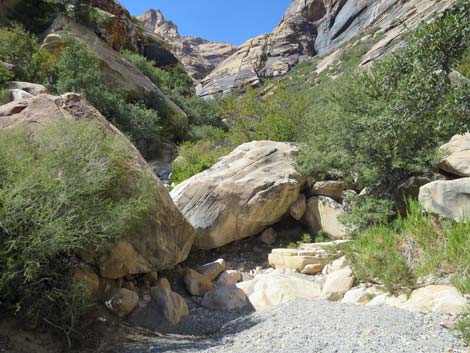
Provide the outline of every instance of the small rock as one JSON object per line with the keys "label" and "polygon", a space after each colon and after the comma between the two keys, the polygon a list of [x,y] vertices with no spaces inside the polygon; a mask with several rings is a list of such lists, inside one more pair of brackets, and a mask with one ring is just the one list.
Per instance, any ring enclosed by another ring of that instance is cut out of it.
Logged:
{"label": "small rock", "polygon": [[306,197],[304,194],[300,194],[297,200],[290,208],[290,214],[295,220],[300,221],[304,215],[306,210]]}
{"label": "small rock", "polygon": [[234,310],[243,308],[249,305],[248,299],[244,291],[239,288],[234,284],[230,284],[232,285],[223,286],[205,294],[201,303],[205,307],[210,309],[223,310]]}
{"label": "small rock", "polygon": [[338,202],[342,200],[343,191],[346,190],[346,183],[339,181],[335,181],[329,180],[331,181],[321,181],[317,182],[313,185],[311,190],[311,194],[315,196],[325,196],[333,199]]}
{"label": "small rock", "polygon": [[351,289],[354,282],[354,276],[352,270],[348,267],[332,273],[328,276],[322,291],[322,298],[331,301],[337,301],[342,299],[345,293]]}
{"label": "small rock", "polygon": [[189,268],[185,271],[184,281],[187,289],[191,295],[200,296],[214,289],[214,285],[211,280],[207,277]]}
{"label": "small rock", "polygon": [[180,322],[181,319],[189,314],[189,310],[186,302],[183,297],[176,293],[171,290],[171,286],[166,278],[159,279],[159,281],[157,286],[151,288],[151,297],[155,302],[162,310],[166,319],[172,324],[174,325]]}
{"label": "small rock", "polygon": [[259,238],[260,241],[268,245],[272,245],[276,242],[277,238],[277,233],[272,227],[265,229],[261,234]]}
{"label": "small rock", "polygon": [[344,268],[348,266],[348,262],[346,256],[344,256],[335,260],[329,264],[327,270],[326,274],[330,274],[334,272]]}
{"label": "small rock", "polygon": [[149,283],[153,285],[157,283],[158,279],[158,274],[155,270],[144,275],[144,280],[149,282]]}
{"label": "small rock", "polygon": [[219,275],[221,273],[225,270],[226,265],[224,259],[219,259],[215,261],[201,266],[196,269],[196,271],[206,277],[211,281],[215,280]]}
{"label": "small rock", "polygon": [[234,270],[228,270],[223,272],[222,272],[216,281],[216,285],[217,287],[221,287],[232,284],[236,284],[238,282],[242,280],[242,273],[238,271]]}
{"label": "small rock", "polygon": [[324,266],[320,263],[318,264],[312,264],[306,265],[302,271],[301,272],[302,274],[315,275],[321,272]]}
{"label": "small rock", "polygon": [[113,291],[109,300],[105,302],[106,307],[117,316],[121,318],[127,315],[133,311],[137,306],[139,302],[139,297],[137,293],[133,291],[124,288],[120,288]]}

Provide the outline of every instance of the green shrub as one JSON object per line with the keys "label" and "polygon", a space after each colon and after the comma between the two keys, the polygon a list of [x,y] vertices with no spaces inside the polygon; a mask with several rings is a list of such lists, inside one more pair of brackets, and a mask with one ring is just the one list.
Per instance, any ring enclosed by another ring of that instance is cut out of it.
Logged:
{"label": "green shrub", "polygon": [[62,52],[57,63],[58,80],[57,85],[57,89],[59,93],[63,93],[72,91],[83,94],[87,100],[112,122],[122,131],[130,136],[133,141],[144,155],[146,155],[148,145],[158,143],[160,139],[161,127],[159,113],[155,110],[149,109],[142,103],[135,103],[131,104],[126,102],[124,94],[109,91],[102,82],[99,62],[93,53],[72,40]]}
{"label": "green shrub", "polygon": [[348,199],[348,200],[352,205],[350,212],[340,217],[340,221],[345,225],[346,225],[351,232],[356,232],[362,230],[364,230],[373,225],[386,224],[395,214],[395,207],[392,201],[371,196],[354,196]]}
{"label": "green shrub", "polygon": [[25,127],[0,131],[0,268],[0,304],[8,311],[39,324],[47,323],[64,331],[69,336],[73,334],[80,316],[89,308],[89,301],[85,292],[70,280],[78,259],[74,255],[82,249],[99,249],[105,245],[129,234],[136,234],[155,205],[152,199],[150,171],[137,172],[129,168],[132,151],[123,137],[106,135],[95,123],[67,120],[35,126],[33,134]]}
{"label": "green shrub", "polygon": [[470,309],[468,309],[466,313],[460,317],[457,323],[456,329],[460,332],[462,338],[466,343],[470,345]]}
{"label": "green shrub", "polygon": [[55,61],[55,57],[44,50],[40,48],[38,40],[35,36],[25,31],[23,27],[19,25],[14,25],[8,28],[0,28],[0,59],[14,65],[15,67],[16,79],[24,81],[48,84],[54,72]]}
{"label": "green shrub", "polygon": [[172,166],[172,181],[176,184],[178,184],[194,175],[203,171],[209,168],[222,156],[229,152],[228,148],[224,146],[218,146],[211,142],[206,140],[200,140],[194,143],[189,142],[182,144],[179,149],[179,156]]}
{"label": "green shrub", "polygon": [[345,245],[343,249],[353,264],[355,276],[360,282],[378,282],[384,285],[389,291],[394,292],[410,286],[414,283],[414,279],[411,274],[408,266],[398,249],[399,239],[393,229],[390,228],[385,225],[381,225],[365,231],[354,241]]}
{"label": "green shrub", "polygon": [[3,93],[5,92],[3,92],[6,86],[6,84],[12,77],[12,73],[7,70],[0,64],[0,99],[2,99]]}
{"label": "green shrub", "polygon": [[375,226],[360,232],[356,240],[344,246],[344,251],[352,261],[358,279],[362,281],[377,281],[385,285],[387,289],[394,291],[413,286],[417,278],[432,274],[443,275],[454,274],[453,282],[464,295],[470,293],[470,275],[469,270],[470,241],[468,236],[470,229],[470,223],[456,223],[446,220],[439,220],[428,214],[423,213],[417,201],[408,201],[407,217],[400,217],[392,223]]}
{"label": "green shrub", "polygon": [[432,22],[420,26],[416,32],[410,35],[404,48],[391,54],[372,67],[371,71],[350,76],[344,75],[329,84],[324,106],[312,106],[306,123],[304,140],[305,144],[299,160],[299,170],[318,177],[333,176],[355,181],[360,186],[382,185],[388,191],[410,176],[430,172],[437,147],[455,134],[467,131],[470,127],[468,116],[470,90],[468,85],[458,86],[452,85],[449,76],[450,70],[459,63],[468,47],[470,40],[469,27],[470,9],[469,0],[463,0],[439,17],[435,17]]}
{"label": "green shrub", "polygon": [[233,145],[255,140],[267,140],[292,142],[297,141],[301,130],[300,128],[305,106],[304,101],[299,97],[289,92],[286,88],[285,84],[281,82],[273,82],[265,92],[262,92],[249,86],[244,87],[242,92],[235,92],[223,98],[220,102],[224,117],[230,121],[231,132],[230,137]]}
{"label": "green shrub", "polygon": [[172,97],[176,95],[185,96],[189,96],[193,95],[193,82],[189,76],[188,76],[183,67],[179,66],[166,70],[161,69],[155,66],[154,63],[143,56],[124,49],[121,53],[126,59],[132,63],[145,75],[154,83],[166,94]]}

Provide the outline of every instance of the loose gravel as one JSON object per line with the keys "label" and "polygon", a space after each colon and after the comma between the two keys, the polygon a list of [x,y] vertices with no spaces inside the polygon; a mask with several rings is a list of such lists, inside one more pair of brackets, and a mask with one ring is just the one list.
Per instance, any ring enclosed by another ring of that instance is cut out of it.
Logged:
{"label": "loose gravel", "polygon": [[258,312],[231,321],[222,326],[218,332],[209,338],[200,339],[187,337],[168,337],[145,340],[125,346],[120,352],[125,353],[157,353],[164,352],[171,353],[252,353],[457,353],[470,352],[452,333],[440,325],[450,317],[434,314],[417,314],[386,306],[360,306],[320,301],[299,300],[275,307],[268,311]]}

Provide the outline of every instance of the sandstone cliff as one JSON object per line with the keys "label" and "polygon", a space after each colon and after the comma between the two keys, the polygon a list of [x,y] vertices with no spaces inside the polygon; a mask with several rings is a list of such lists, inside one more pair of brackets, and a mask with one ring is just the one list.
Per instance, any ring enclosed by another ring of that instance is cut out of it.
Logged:
{"label": "sandstone cliff", "polygon": [[245,83],[256,85],[264,78],[280,76],[285,74],[298,63],[309,58],[326,55],[354,37],[365,34],[368,29],[376,28],[382,38],[377,44],[364,58],[364,64],[382,55],[386,49],[397,44],[398,38],[434,13],[441,11],[452,4],[453,0],[437,2],[433,0],[293,0],[279,24],[270,34],[266,34],[250,39],[240,46],[238,50],[217,67],[214,71],[201,81],[202,87],[199,93],[202,97],[226,92]]}
{"label": "sandstone cliff", "polygon": [[144,23],[146,28],[164,38],[167,42],[171,44],[173,53],[184,65],[189,75],[197,81],[205,77],[211,72],[222,62],[236,51],[236,47],[228,43],[213,42],[194,36],[181,36],[176,25],[172,22],[165,19],[160,10],[149,10],[137,18]]}

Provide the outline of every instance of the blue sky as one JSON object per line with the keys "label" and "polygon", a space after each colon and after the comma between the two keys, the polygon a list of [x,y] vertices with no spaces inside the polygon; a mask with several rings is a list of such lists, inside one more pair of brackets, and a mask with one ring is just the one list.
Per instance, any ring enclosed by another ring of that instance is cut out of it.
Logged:
{"label": "blue sky", "polygon": [[196,35],[212,41],[224,41],[238,45],[250,38],[260,34],[270,32],[279,22],[285,10],[292,0],[118,0],[134,15],[139,15],[151,8],[160,9],[164,16],[177,24],[182,35]]}

